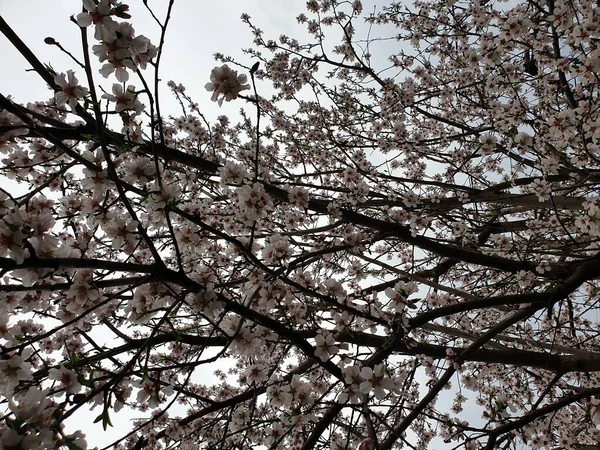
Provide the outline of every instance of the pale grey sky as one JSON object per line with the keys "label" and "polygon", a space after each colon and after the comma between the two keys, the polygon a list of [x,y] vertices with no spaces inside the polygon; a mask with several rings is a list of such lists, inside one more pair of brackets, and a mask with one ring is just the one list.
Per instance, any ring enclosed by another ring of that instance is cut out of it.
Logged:
{"label": "pale grey sky", "polygon": [[[203,87],[209,80],[211,70],[216,64],[212,55],[217,52],[233,56],[250,67],[252,60],[241,53],[241,48],[252,47],[253,36],[248,26],[240,21],[240,17],[243,12],[250,14],[254,23],[275,39],[284,32],[303,31],[297,24],[295,18],[304,8],[304,1],[246,0],[228,0],[224,2],[188,0],[177,0],[174,5],[171,20],[167,34],[161,66],[161,78],[164,82],[161,100],[167,102],[167,113],[178,114],[176,101],[171,103],[171,97],[166,88],[166,82],[172,80],[185,85],[190,95],[204,108],[213,109],[215,114],[229,114],[237,111],[240,105],[233,102],[220,108],[210,102],[210,95]],[[42,41],[50,35],[78,58],[82,56],[79,29],[68,17],[81,11],[81,1],[74,0],[0,0],[0,14],[43,63],[50,63],[58,73],[74,68],[81,83],[85,85],[83,70],[74,67],[74,63],[54,46],[49,46]],[[49,98],[52,94],[38,75],[33,72],[26,72],[27,63],[7,39],[0,35],[0,53],[3,67],[0,73],[0,88],[4,94],[12,94],[18,102],[24,102]],[[130,21],[138,34],[146,35],[157,46],[159,38],[159,29],[140,0],[130,0],[129,4],[132,17]],[[167,0],[149,0],[149,4],[155,9],[159,18],[164,17]],[[110,86],[115,78],[106,80],[96,72],[95,83]],[[141,84],[132,75],[129,82],[135,85]],[[91,45],[95,43],[92,32],[88,35]]]}

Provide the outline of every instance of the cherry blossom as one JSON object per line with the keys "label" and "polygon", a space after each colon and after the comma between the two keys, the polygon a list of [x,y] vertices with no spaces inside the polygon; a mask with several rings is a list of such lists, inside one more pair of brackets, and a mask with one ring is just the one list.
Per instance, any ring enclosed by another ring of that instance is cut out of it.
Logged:
{"label": "cherry blossom", "polygon": [[400,281],[395,284],[393,288],[387,288],[384,293],[391,299],[390,306],[394,311],[399,313],[403,311],[406,306],[406,302],[408,297],[413,293],[417,291],[417,286],[414,282],[410,282],[406,283],[404,281]]}
{"label": "cherry blossom", "polygon": [[88,90],[82,87],[78,84],[78,80],[75,76],[73,70],[68,70],[66,75],[61,73],[56,76],[54,82],[61,87],[61,91],[56,94],[56,106],[62,106],[68,103],[71,109],[75,110],[78,100],[88,95]]}
{"label": "cherry blossom", "polygon": [[91,25],[95,25],[95,38],[98,40],[107,40],[114,36],[112,32],[116,29],[117,23],[110,17],[112,8],[112,0],[100,0],[97,4],[92,0],[82,0],[83,6],[86,11],[81,13],[77,14],[76,19],[80,27],[87,27]]}
{"label": "cherry blossom", "polygon": [[315,341],[316,345],[315,356],[324,361],[328,359],[332,356],[338,353],[339,347],[335,346],[335,340],[333,336],[329,333],[322,333],[316,336]]}
{"label": "cherry blossom", "polygon": [[244,74],[239,74],[234,70],[225,65],[214,68],[211,72],[210,79],[211,81],[205,85],[206,90],[214,92],[210,100],[217,102],[221,106],[224,100],[228,102],[237,98],[242,90],[250,89],[250,87],[247,83],[247,76]]}
{"label": "cherry blossom", "polygon": [[28,249],[24,248],[25,234],[18,229],[15,230],[10,227],[2,227],[0,230],[0,250],[4,253],[9,252],[10,256],[19,263],[24,261],[24,259],[30,255]]}
{"label": "cherry blossom", "polygon": [[272,204],[272,200],[267,196],[263,186],[259,183],[254,183],[251,185],[244,185],[236,189],[235,194],[237,198],[237,203],[241,216],[247,221],[254,221],[266,217]]}
{"label": "cherry blossom", "polygon": [[49,379],[58,381],[62,385],[60,386],[65,388],[66,392],[73,394],[79,392],[82,388],[81,384],[77,381],[77,374],[71,370],[62,366],[59,368],[53,368],[49,370]]}
{"label": "cherry blossom", "polygon": [[[17,97],[0,95],[0,289],[0,447],[82,449],[100,445],[82,434],[78,413],[91,408],[116,449],[273,448],[309,449],[476,448],[569,448],[599,443],[600,358],[597,310],[600,273],[600,141],[598,9],[594,2],[429,0],[373,6],[357,1],[312,0],[295,6],[296,28],[283,36],[243,15],[252,40],[237,59],[217,52],[206,94],[172,80],[162,88],[173,17],[183,12],[174,1],[161,10],[147,1],[129,14],[129,6],[113,0],[83,1],[73,13],[77,25],[68,49],[53,45],[50,49],[85,56],[56,75],[51,69],[53,54],[34,55],[24,43],[22,26],[0,23],[0,31],[24,58],[27,70],[52,91],[43,99],[20,105]],[[137,12],[150,13],[159,44],[135,32]],[[206,103],[238,100],[236,112],[211,119]],[[127,433],[108,431],[126,412],[136,417]],[[74,75],[95,81],[82,88]]]}
{"label": "cherry blossom", "polygon": [[359,388],[360,392],[366,395],[370,394],[372,390],[377,399],[382,399],[386,396],[385,391],[390,391],[395,389],[395,385],[392,379],[388,377],[385,372],[385,364],[377,364],[374,368],[368,367],[363,367],[360,372],[360,376],[363,381],[360,384]]}
{"label": "cherry blossom", "polygon": [[28,354],[18,355],[20,354],[12,353],[6,358],[0,361],[0,385],[4,392],[9,392],[22,381],[32,379],[31,365],[27,361]]}

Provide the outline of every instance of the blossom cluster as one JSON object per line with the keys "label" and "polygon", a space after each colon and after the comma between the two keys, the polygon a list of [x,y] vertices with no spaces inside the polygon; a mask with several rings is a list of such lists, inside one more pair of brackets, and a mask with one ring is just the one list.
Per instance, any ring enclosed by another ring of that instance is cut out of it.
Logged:
{"label": "blossom cluster", "polygon": [[583,232],[588,233],[592,236],[600,236],[600,197],[594,197],[586,200],[583,204],[584,211],[575,221],[576,226]]}
{"label": "blossom cluster", "polygon": [[373,392],[375,398],[382,400],[386,395],[386,391],[393,391],[397,389],[395,381],[390,378],[386,372],[386,368],[384,364],[379,364],[373,367],[367,366],[361,368],[357,366],[346,366],[343,371],[347,387],[338,397],[338,401],[345,403],[349,401],[354,403],[362,400]]}
{"label": "blossom cluster", "polygon": [[[116,0],[83,0],[84,11],[73,18],[81,28],[93,27],[96,41],[83,51],[96,55],[107,86],[80,85],[81,69],[56,74],[34,68],[55,91],[52,99],[18,106],[12,98],[0,98],[0,213],[0,393],[4,409],[0,424],[0,448],[86,448],[83,434],[68,432],[61,423],[85,407],[98,410],[98,421],[108,428],[127,409],[135,410],[134,433],[115,437],[114,448],[256,448],[375,449],[409,444],[415,448],[447,447],[468,450],[506,444],[536,448],[594,444],[600,440],[598,321],[593,314],[599,299],[600,201],[600,115],[597,72],[600,13],[592,1],[498,2],[418,0],[410,8],[395,2],[366,14],[360,1],[309,0],[297,21],[309,33],[303,41],[284,35],[272,40],[244,14],[256,46],[243,54],[261,62],[250,70],[251,83],[241,71],[247,64],[218,53],[204,97],[218,103],[244,99],[239,118],[220,114],[213,123],[185,86],[168,82],[179,108],[170,112],[144,71],[160,79],[157,56],[162,50],[134,32],[127,6]],[[142,3],[166,34],[174,8],[163,19],[152,4]],[[384,62],[381,57],[391,39],[401,41]],[[93,67],[80,67],[91,79]]]}
{"label": "blossom cluster", "polygon": [[83,0],[83,5],[86,11],[78,14],[76,18],[78,24],[82,27],[94,26],[95,30],[94,37],[102,43],[93,46],[93,53],[104,63],[99,72],[106,78],[114,72],[118,81],[127,82],[129,78],[128,71],[134,71],[138,68],[145,69],[148,62],[157,56],[158,50],[144,35],[136,36],[134,28],[127,22],[116,22],[111,16],[129,18],[127,5],[117,4],[111,0],[100,0],[98,4],[91,0]]}
{"label": "blossom cluster", "polygon": [[[144,70],[158,54],[158,48],[152,44],[148,38],[142,35],[136,35],[133,26],[127,22],[117,22],[114,17],[129,19],[129,6],[112,0],[101,0],[97,2],[90,0],[83,0],[84,12],[77,14],[76,21],[80,27],[84,28],[94,26],[94,38],[100,42],[92,47],[93,53],[102,64],[100,71],[103,77],[107,78],[113,74],[119,83],[112,86],[112,94],[105,93],[102,97],[110,102],[114,103],[114,111],[121,114],[123,121],[122,131],[133,143],[142,141],[141,121],[135,118],[143,112],[144,106],[139,100],[134,85],[128,85],[125,89],[123,84],[129,80],[130,74],[139,70]],[[70,73],[67,85],[57,77],[57,82],[63,90],[57,96],[57,103],[63,102],[66,96],[71,106],[79,98],[85,95],[87,91],[76,85],[76,81]]]}
{"label": "blossom cluster", "polygon": [[78,100],[84,98],[88,95],[88,90],[78,84],[79,82],[72,70],[68,70],[66,74],[62,73],[57,75],[54,79],[55,83],[62,89],[56,94],[56,106],[60,107],[66,104],[68,104],[72,110],[75,110]]}
{"label": "blossom cluster", "polygon": [[224,100],[228,102],[237,98],[241,91],[249,89],[251,88],[247,82],[247,76],[244,74],[239,74],[228,66],[224,64],[223,66],[212,69],[210,76],[210,82],[205,85],[206,90],[213,92],[211,100],[218,102],[219,106],[221,106]]}

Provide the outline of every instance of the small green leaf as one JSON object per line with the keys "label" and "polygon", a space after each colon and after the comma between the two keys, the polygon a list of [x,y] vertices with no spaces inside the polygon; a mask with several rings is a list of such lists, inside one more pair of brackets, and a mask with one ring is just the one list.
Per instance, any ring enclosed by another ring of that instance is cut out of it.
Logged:
{"label": "small green leaf", "polygon": [[74,368],[77,367],[79,360],[78,354],[76,352],[72,352],[69,356],[71,366]]}
{"label": "small green leaf", "polygon": [[94,387],[93,379],[93,375],[94,371],[93,370],[90,374],[89,379],[86,379],[86,378],[82,376],[78,377],[78,380],[81,385],[88,388],[93,389]]}
{"label": "small green leaf", "polygon": [[53,68],[49,63],[45,64],[44,65],[46,69],[51,75],[55,77],[57,74],[56,72]]}
{"label": "small green leaf", "polygon": [[106,406],[105,408],[101,414],[94,420],[94,423],[98,423],[98,422],[102,421],[102,425],[104,430],[106,431],[108,427],[108,426],[113,427],[113,425],[111,422],[109,415],[108,409]]}

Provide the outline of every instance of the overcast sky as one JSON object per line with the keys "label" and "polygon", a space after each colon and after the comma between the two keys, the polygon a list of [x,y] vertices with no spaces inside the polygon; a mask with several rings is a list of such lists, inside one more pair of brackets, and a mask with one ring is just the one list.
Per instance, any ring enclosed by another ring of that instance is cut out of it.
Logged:
{"label": "overcast sky", "polygon": [[[217,1],[175,0],[161,63],[160,76],[163,81],[161,97],[163,115],[179,114],[178,104],[167,91],[166,82],[172,80],[184,86],[210,120],[220,114],[235,114],[242,105],[238,102],[224,103],[222,109],[210,102],[210,95],[203,87],[209,80],[211,69],[217,64],[212,56],[216,51],[231,56],[249,67],[255,62],[240,49],[253,47],[253,36],[248,26],[239,19],[244,12],[251,16],[253,24],[262,29],[265,37],[275,39],[284,34],[303,42],[307,36],[305,25],[299,25],[296,20],[297,15],[305,11],[305,0],[225,0]],[[57,73],[74,68],[81,84],[86,85],[83,70],[75,67],[73,62],[56,47],[44,43],[44,37],[52,37],[78,58],[82,59],[79,28],[69,20],[70,16],[81,11],[81,0],[0,0],[0,14],[43,63],[50,63]],[[12,94],[17,101],[24,102],[50,98],[51,92],[35,72],[25,72],[29,67],[25,60],[4,36],[0,35],[0,53],[3,67],[0,73],[0,90]],[[147,36],[156,46],[159,41],[159,28],[145,8],[141,0],[124,1],[130,6],[131,22],[137,33]],[[167,0],[148,0],[157,16],[162,19],[166,10]],[[384,58],[399,45],[396,41],[377,44],[381,52],[372,52]],[[356,20],[357,38],[374,37],[374,31]],[[364,13],[381,10],[382,1],[364,0]],[[95,82],[109,88],[114,79],[105,80],[100,74],[95,73]],[[138,87],[141,83],[134,74],[128,82]],[[91,44],[95,43],[92,30],[88,35]],[[339,44],[333,39],[329,39],[330,45]]]}
{"label": "overcast sky", "polygon": [[[251,15],[252,21],[271,37],[276,38],[283,33],[302,31],[294,18],[304,9],[304,1],[292,0],[240,0],[214,1],[176,0],[167,34],[161,66],[161,79],[165,82],[173,80],[184,85],[200,106],[209,109],[214,108],[215,114],[227,114],[237,111],[241,105],[233,103],[226,104],[220,109],[209,101],[210,95],[203,87],[209,80],[211,70],[216,64],[212,55],[217,52],[232,56],[250,67],[254,61],[242,54],[241,49],[251,47],[253,37],[248,26],[240,21],[240,15],[245,12]],[[74,67],[74,63],[54,46],[49,46],[42,41],[50,35],[78,58],[82,56],[79,29],[68,17],[81,11],[81,2],[77,0],[0,0],[0,13],[4,19],[39,58],[43,63],[50,63],[57,73]],[[29,65],[4,36],[0,35],[0,53],[3,67],[0,73],[0,88],[4,94],[12,94],[17,101],[24,102],[49,98],[52,94],[38,75],[32,72],[25,72]],[[154,44],[158,45],[159,29],[140,0],[130,0],[129,4],[132,17],[131,22],[137,33],[147,36]],[[167,0],[148,0],[149,4],[156,10],[159,18],[163,18]],[[163,84],[162,101],[167,101],[167,114],[178,114],[178,110],[169,110],[177,105],[166,97],[171,97]],[[95,73],[96,84],[108,85],[99,73]],[[80,68],[75,74],[85,86],[83,72]],[[135,85],[141,84],[131,75],[130,82]],[[92,31],[89,35],[90,43],[94,43]],[[114,82],[114,76],[109,82]]]}

